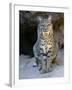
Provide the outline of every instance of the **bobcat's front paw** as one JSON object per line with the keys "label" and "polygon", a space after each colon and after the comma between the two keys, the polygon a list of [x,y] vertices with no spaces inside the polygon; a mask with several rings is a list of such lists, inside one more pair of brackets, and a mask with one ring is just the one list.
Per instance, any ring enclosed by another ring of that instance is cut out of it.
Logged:
{"label": "bobcat's front paw", "polygon": [[53,68],[51,67],[50,66],[47,70],[47,72],[52,72]]}
{"label": "bobcat's front paw", "polygon": [[42,70],[41,69],[40,74],[44,74],[48,72],[46,70]]}

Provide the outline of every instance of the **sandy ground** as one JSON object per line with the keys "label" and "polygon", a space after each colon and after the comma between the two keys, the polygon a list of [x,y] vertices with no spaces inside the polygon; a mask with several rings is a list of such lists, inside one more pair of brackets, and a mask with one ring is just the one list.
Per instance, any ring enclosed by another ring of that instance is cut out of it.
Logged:
{"label": "sandy ground", "polygon": [[[63,65],[63,61],[64,59],[63,59],[63,56],[64,56],[63,51],[61,51],[58,53],[58,59],[59,61],[56,62],[60,65],[55,65],[53,66],[53,71],[52,72],[46,73],[45,74],[40,74],[39,70],[38,69],[37,67],[33,67],[34,64],[35,64],[35,58],[34,57],[33,58],[30,58],[29,56],[24,56],[24,55],[21,55],[19,59],[19,79],[31,79],[31,78],[52,78],[52,77],[63,77],[64,76],[64,65]],[[60,63],[60,64],[59,64]]]}

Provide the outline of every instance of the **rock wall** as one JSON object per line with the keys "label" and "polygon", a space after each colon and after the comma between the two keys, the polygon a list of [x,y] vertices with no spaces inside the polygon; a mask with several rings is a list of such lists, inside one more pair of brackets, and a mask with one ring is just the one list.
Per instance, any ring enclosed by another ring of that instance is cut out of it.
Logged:
{"label": "rock wall", "polygon": [[20,11],[19,14],[19,33],[20,31],[19,36],[20,36],[19,39],[19,43],[20,41],[19,46],[20,46],[19,49],[20,54],[23,54],[33,56],[33,46],[35,43],[37,39],[37,31],[38,21],[38,17],[48,17],[48,15],[52,15],[52,20],[54,32],[55,39],[58,44],[59,49],[65,48],[64,47],[64,14],[62,13],[46,12],[34,12],[30,11],[32,12],[28,11]]}

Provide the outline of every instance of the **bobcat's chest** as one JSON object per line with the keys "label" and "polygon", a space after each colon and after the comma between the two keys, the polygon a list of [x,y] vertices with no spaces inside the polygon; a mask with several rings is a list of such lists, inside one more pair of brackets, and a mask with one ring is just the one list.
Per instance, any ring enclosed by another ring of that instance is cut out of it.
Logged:
{"label": "bobcat's chest", "polygon": [[43,32],[42,34],[45,45],[49,48],[48,49],[54,46],[54,42],[53,31],[49,31],[47,32]]}
{"label": "bobcat's chest", "polygon": [[53,34],[53,30],[46,32],[42,32],[41,36],[42,34],[41,43],[41,48],[42,50],[41,51],[45,54],[51,57],[52,59],[54,57],[56,53],[55,48],[55,43]]}

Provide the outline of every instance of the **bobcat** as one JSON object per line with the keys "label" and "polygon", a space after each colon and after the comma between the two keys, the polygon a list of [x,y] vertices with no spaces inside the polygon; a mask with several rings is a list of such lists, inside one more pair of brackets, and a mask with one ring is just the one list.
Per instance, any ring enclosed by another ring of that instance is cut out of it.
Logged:
{"label": "bobcat", "polygon": [[51,66],[54,59],[55,61],[57,54],[57,48],[55,47],[57,47],[54,37],[53,28],[52,21],[52,17],[50,14],[48,18],[40,18],[40,20],[38,26],[37,32],[38,36],[37,40],[34,46],[33,45],[33,50],[37,65],[38,66],[40,71],[42,72],[40,73],[46,73],[50,71],[51,71]]}

